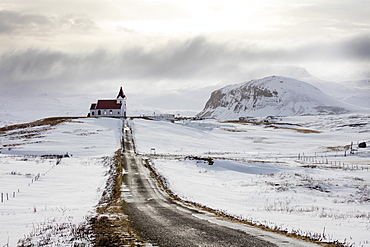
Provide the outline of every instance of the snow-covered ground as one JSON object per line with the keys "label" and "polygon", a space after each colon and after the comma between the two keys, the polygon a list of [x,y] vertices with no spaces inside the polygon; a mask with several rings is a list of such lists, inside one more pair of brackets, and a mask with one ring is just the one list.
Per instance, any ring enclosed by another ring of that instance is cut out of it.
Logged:
{"label": "snow-covered ground", "polygon": [[[370,148],[356,148],[359,142],[370,144],[370,115],[337,115],[327,116],[285,117],[275,124],[265,124],[228,122],[218,122],[213,120],[197,121],[188,121],[173,123],[135,119],[131,124],[133,128],[138,152],[151,157],[154,166],[168,181],[170,188],[180,197],[224,212],[231,215],[256,223],[297,233],[308,236],[321,238],[325,241],[338,241],[357,246],[370,246]],[[185,157],[194,155],[202,157],[212,157],[215,163],[211,165],[205,162]],[[354,154],[350,154],[350,144],[353,143]]]}
{"label": "snow-covered ground", "polygon": [[[254,222],[299,232],[305,235],[324,235],[331,240],[337,240],[362,246],[370,246],[370,199],[369,184],[370,148],[358,149],[354,155],[349,155],[348,145],[364,141],[369,145],[370,135],[370,116],[363,114],[353,115],[284,117],[278,124],[263,125],[228,122],[223,123],[212,120],[170,123],[135,119],[132,123],[139,152],[145,155],[156,152],[152,159],[155,166],[168,180],[172,190],[184,199],[188,199]],[[9,246],[14,246],[18,239],[45,227],[66,224],[79,225],[98,202],[106,179],[103,175],[108,169],[100,157],[111,156],[119,147],[121,121],[115,119],[77,119],[50,128],[36,127],[27,133],[15,130],[0,136],[0,145],[5,147],[0,155],[0,192],[10,199],[0,204],[0,245],[9,242]],[[90,103],[101,97],[95,96],[52,97],[48,95],[28,96],[15,103],[12,97],[0,97],[0,127],[17,123],[23,123],[51,116],[86,116]],[[183,158],[190,155],[214,157],[214,166]],[[64,159],[56,166],[56,159],[39,158],[43,154],[63,154],[68,153],[74,156]],[[140,115],[142,107],[138,106],[138,111],[130,115]],[[39,174],[38,181],[32,181]]]}
{"label": "snow-covered ground", "polygon": [[[55,234],[59,229],[59,235],[52,241],[57,246],[63,246],[64,239],[59,237],[61,232],[71,230],[86,222],[86,217],[93,213],[105,186],[106,180],[105,174],[109,168],[103,157],[112,156],[120,146],[121,135],[120,130],[122,122],[118,119],[76,119],[50,127],[46,126],[28,127],[0,133],[0,142],[2,146],[0,157],[0,192],[4,196],[0,204],[0,245],[16,246],[19,239],[44,231],[44,238],[48,232]],[[62,158],[60,162],[56,159],[41,157],[41,155],[54,154],[63,155],[67,153],[72,157]]]}

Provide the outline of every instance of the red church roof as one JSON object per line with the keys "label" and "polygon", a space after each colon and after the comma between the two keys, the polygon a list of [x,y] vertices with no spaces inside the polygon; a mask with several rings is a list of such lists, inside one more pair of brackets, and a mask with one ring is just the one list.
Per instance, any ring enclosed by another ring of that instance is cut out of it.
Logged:
{"label": "red church roof", "polygon": [[98,101],[94,109],[121,109],[122,104],[116,102],[118,101],[114,100],[98,100]]}
{"label": "red church roof", "polygon": [[[90,107],[90,110],[99,110],[121,109],[122,105],[122,103],[117,103],[117,100],[115,99],[113,100],[98,100],[97,103],[92,103]],[[117,97],[117,99],[120,97],[124,98],[126,97],[123,91],[122,86]]]}

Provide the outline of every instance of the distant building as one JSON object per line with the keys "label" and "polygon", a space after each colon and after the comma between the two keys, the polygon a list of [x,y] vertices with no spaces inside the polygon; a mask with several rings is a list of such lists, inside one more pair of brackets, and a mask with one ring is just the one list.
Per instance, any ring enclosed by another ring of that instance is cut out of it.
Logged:
{"label": "distant building", "polygon": [[122,86],[119,91],[118,95],[116,99],[106,100],[98,100],[97,103],[92,103],[90,107],[90,111],[88,115],[88,117],[126,117],[126,97],[123,91]]}
{"label": "distant building", "polygon": [[156,114],[152,115],[143,115],[143,117],[145,117],[155,120],[163,121],[167,121],[174,122],[175,120],[175,114]]}

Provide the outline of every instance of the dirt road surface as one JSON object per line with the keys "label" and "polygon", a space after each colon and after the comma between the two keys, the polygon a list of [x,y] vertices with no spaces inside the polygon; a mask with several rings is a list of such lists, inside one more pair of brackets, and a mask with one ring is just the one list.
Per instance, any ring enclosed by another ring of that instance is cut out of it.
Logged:
{"label": "dirt road surface", "polygon": [[278,246],[317,246],[317,245],[270,232],[264,231],[260,229],[236,223],[221,220],[214,216],[206,214],[197,210],[186,207],[177,202],[172,201],[165,193],[160,190],[144,165],[141,157],[134,152],[134,145],[131,130],[126,126],[124,132],[124,150],[123,155],[124,173],[123,198],[125,202],[127,212],[132,225],[138,231],[142,238],[153,246],[169,246],[173,247],[178,246],[184,247],[189,246],[220,246],[224,247],[229,246],[251,246],[255,247]]}

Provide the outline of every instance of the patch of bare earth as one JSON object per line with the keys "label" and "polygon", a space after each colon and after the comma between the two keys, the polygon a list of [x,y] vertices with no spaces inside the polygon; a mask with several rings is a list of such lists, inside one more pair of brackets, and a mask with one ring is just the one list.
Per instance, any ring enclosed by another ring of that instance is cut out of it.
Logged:
{"label": "patch of bare earth", "polygon": [[109,175],[105,189],[96,211],[97,215],[93,217],[89,220],[93,237],[92,243],[96,246],[108,247],[111,246],[146,246],[130,223],[128,219],[128,216],[125,212],[125,202],[121,197],[121,189],[123,181],[123,171],[121,149],[119,149],[113,158],[111,157],[106,158],[105,161],[110,166]]}

